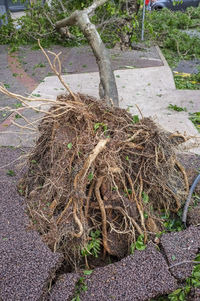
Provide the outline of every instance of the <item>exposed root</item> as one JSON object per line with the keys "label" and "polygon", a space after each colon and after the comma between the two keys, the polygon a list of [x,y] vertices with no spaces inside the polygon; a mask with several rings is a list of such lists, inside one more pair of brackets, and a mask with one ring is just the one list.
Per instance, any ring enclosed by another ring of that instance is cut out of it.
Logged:
{"label": "exposed root", "polygon": [[[38,230],[45,241],[53,251],[59,251],[76,267],[81,257],[81,250],[87,246],[91,239],[90,235],[91,231],[101,230],[104,252],[121,257],[128,252],[131,243],[137,239],[138,235],[144,235],[144,240],[162,229],[162,221],[159,217],[161,212],[177,212],[188,190],[187,176],[182,166],[177,162],[174,149],[175,145],[169,134],[159,129],[151,119],[145,117],[137,123],[132,123],[132,116],[125,110],[107,107],[93,98],[81,94],[75,95],[59,96],[55,104],[44,117],[39,126],[40,136],[32,153],[29,158],[29,167],[23,181],[26,193],[28,209],[34,229]],[[54,61],[54,66],[58,60],[57,56]]]}
{"label": "exposed root", "polygon": [[[61,63],[59,57],[59,56],[61,53],[61,52],[58,54],[52,53],[54,52],[48,51],[48,52],[54,55],[54,60],[53,65],[49,57],[45,51],[44,50],[40,43],[40,41],[38,38],[38,44],[41,50],[45,56],[53,72],[57,75],[59,79],[62,84],[70,94],[71,94],[75,101],[79,100],[78,99],[77,97],[72,91],[69,87],[64,81],[61,75]],[[56,63],[58,64],[58,68],[56,67]]]}
{"label": "exposed root", "polygon": [[111,254],[111,251],[109,247],[108,246],[107,229],[107,222],[106,213],[103,200],[101,198],[100,191],[100,187],[102,183],[104,177],[102,175],[97,181],[95,188],[95,193],[99,206],[101,212],[102,222],[102,228],[103,244],[104,248],[107,252]]}
{"label": "exposed root", "polygon": [[175,161],[175,165],[178,167],[182,174],[184,178],[185,184],[185,186],[186,194],[190,193],[189,192],[189,187],[188,178],[185,170],[181,163],[176,160]]}

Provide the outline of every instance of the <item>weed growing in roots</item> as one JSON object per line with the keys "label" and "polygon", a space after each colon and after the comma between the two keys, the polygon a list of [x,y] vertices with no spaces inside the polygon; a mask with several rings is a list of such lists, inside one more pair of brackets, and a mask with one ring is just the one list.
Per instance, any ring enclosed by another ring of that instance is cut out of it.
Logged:
{"label": "weed growing in roots", "polygon": [[[56,103],[44,117],[39,127],[40,136],[29,158],[29,168],[20,184],[21,189],[26,192],[28,212],[31,218],[32,227],[38,231],[52,250],[62,252],[65,258],[72,266],[77,267],[83,257],[82,250],[88,250],[88,246],[94,246],[89,250],[91,254],[95,249],[98,253],[101,241],[105,253],[121,258],[129,253],[131,244],[144,246],[148,238],[163,230],[163,222],[159,215],[164,212],[178,212],[188,190],[187,178],[183,168],[176,160],[174,149],[177,145],[177,135],[171,135],[159,129],[151,119],[145,118],[136,121],[126,110],[106,106],[92,97],[78,94],[71,96],[59,96]],[[96,234],[99,230],[103,237],[92,237],[91,233]],[[99,242],[98,246],[93,244],[94,240]]]}

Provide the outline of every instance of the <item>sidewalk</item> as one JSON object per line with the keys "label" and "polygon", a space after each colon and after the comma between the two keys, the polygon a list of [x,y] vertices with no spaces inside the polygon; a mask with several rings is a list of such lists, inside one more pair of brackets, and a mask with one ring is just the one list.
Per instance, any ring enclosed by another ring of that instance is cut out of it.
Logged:
{"label": "sidewalk", "polygon": [[[39,234],[34,231],[27,231],[28,221],[24,211],[23,198],[19,196],[16,185],[21,177],[23,170],[17,170],[17,162],[26,162],[21,155],[26,155],[27,146],[33,146],[37,135],[37,130],[31,131],[26,128],[20,128],[13,124],[13,120],[24,127],[25,121],[14,113],[5,120],[1,119],[0,130],[0,219],[0,300],[5,301],[13,301],[17,300],[30,301],[59,301],[70,300],[77,295],[77,282],[81,279],[79,274],[67,273],[59,268],[62,258],[58,253],[54,253],[43,243]],[[177,281],[185,279],[190,276],[193,267],[193,263],[200,246],[200,230],[196,227],[192,227],[182,232],[165,234],[161,239],[161,245],[164,255],[156,249],[153,244],[149,244],[146,250],[142,251],[136,250],[134,255],[128,256],[120,261],[101,268],[96,268],[90,276],[84,275],[84,282],[88,289],[86,292],[81,291],[81,300],[101,301],[114,300],[126,301],[137,300],[146,301],[171,292],[178,288]],[[118,55],[115,64],[115,73],[120,99],[120,107],[130,110],[131,113],[140,115],[135,105],[139,106],[144,116],[152,116],[165,128],[172,131],[176,130],[200,137],[197,131],[188,118],[188,112],[194,112],[200,110],[200,91],[187,91],[175,89],[172,73],[158,48],[154,48],[149,53],[137,52],[137,55],[128,53],[122,55]],[[47,64],[41,53],[21,49],[20,56],[20,65],[17,61],[17,57],[7,55],[6,49],[1,48],[0,57],[0,80],[10,86],[9,90],[15,93],[30,94],[51,99],[56,99],[57,95],[64,92],[60,83],[55,76],[46,77],[49,71]],[[76,52],[65,48],[63,68],[69,65],[70,74],[65,74],[64,79],[75,92],[87,93],[98,97],[98,90],[99,76],[90,52]],[[7,115],[7,106],[17,107],[18,102],[7,97],[0,95],[1,105]],[[26,118],[33,121],[43,116],[30,109],[19,108]],[[187,112],[177,112],[171,111],[167,108],[170,103],[183,107],[187,107]],[[190,260],[187,265],[178,265],[173,270],[169,269],[173,264]],[[42,106],[47,109],[40,101],[29,102],[31,106]],[[200,148],[196,148],[192,151],[199,152]],[[24,149],[15,148],[24,145]],[[90,66],[90,57],[93,62]],[[84,63],[88,60],[88,66]],[[39,83],[43,78],[44,82]]]}
{"label": "sidewalk", "polygon": [[[166,130],[173,132],[177,131],[183,134],[200,137],[200,135],[197,130],[189,119],[189,113],[200,111],[200,90],[176,90],[171,70],[158,47],[152,47],[146,51],[142,50],[136,51],[129,51],[122,53],[118,50],[113,50],[111,53],[112,62],[114,67],[120,102],[120,107],[127,109],[133,114],[139,114],[136,104],[140,109],[144,116],[150,116]],[[64,81],[69,84],[70,88],[75,92],[83,93],[98,97],[99,76],[98,69],[93,55],[88,47],[72,48],[64,48],[62,59],[62,68]],[[28,78],[33,81],[32,88],[38,81],[38,86],[33,90],[31,95],[36,98],[36,101],[30,103],[31,107],[40,105],[39,98],[56,99],[57,95],[62,94],[64,89],[56,76],[44,76],[50,74],[50,69],[41,51],[29,51],[25,48],[21,50],[19,57],[21,62],[19,72],[23,75],[15,78],[22,85],[26,83]],[[0,145],[23,146],[33,146],[36,134],[25,129],[19,129],[8,120],[1,126],[0,141]],[[190,150],[200,155],[199,139],[191,139],[189,145],[197,146]],[[176,105],[187,109],[187,112],[178,112],[168,109],[169,104]],[[34,120],[38,118],[37,114],[31,110],[26,109],[25,116]],[[55,46],[53,50],[58,53],[61,50],[59,46]],[[20,125],[24,124],[23,120],[16,120]],[[183,148],[188,149],[188,142]],[[9,67],[14,70],[15,64]],[[24,73],[23,68],[27,68]],[[12,85],[10,89],[12,92]]]}

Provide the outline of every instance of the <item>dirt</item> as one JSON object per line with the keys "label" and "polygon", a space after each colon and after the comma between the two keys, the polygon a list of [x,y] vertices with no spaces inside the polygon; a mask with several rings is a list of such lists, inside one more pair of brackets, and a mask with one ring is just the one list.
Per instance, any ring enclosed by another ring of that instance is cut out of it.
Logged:
{"label": "dirt", "polygon": [[100,231],[101,235],[99,238],[105,253],[122,258],[129,253],[131,243],[136,241],[139,235],[144,236],[144,242],[148,239],[148,231],[155,234],[162,229],[162,221],[159,217],[160,210],[177,212],[181,206],[181,201],[187,193],[186,181],[184,171],[176,161],[174,140],[170,139],[170,134],[158,128],[156,124],[149,118],[135,119],[125,110],[118,108],[111,108],[91,97],[79,94],[73,95],[59,96],[57,100],[58,104],[51,108],[50,113],[45,116],[39,127],[40,136],[29,158],[28,170],[19,186],[25,193],[28,206],[28,211],[32,221],[31,227],[40,233],[44,242],[54,251],[59,251],[63,253],[65,258],[72,266],[78,267],[83,257],[81,254],[82,250],[87,249],[92,239],[91,232]]}
{"label": "dirt", "polygon": [[[0,148],[0,156],[1,168],[0,179],[1,183],[0,190],[0,219],[1,241],[0,246],[1,250],[0,255],[0,274],[2,275],[0,279],[0,299],[4,301],[11,300],[29,300],[62,301],[71,300],[76,290],[76,284],[82,274],[64,274],[53,281],[53,285],[48,297],[45,297],[44,292],[47,293],[47,288],[49,277],[52,271],[47,270],[53,266],[53,270],[59,271],[61,270],[56,268],[58,255],[52,254],[41,241],[39,235],[31,231],[27,231],[26,227],[28,220],[24,212],[24,207],[23,198],[19,196],[15,186],[23,172],[23,168],[18,168],[19,158],[28,149],[16,149],[7,147],[5,148]],[[81,300],[108,300],[109,296],[116,296],[115,300],[138,300],[143,301],[160,295],[169,293],[177,288],[176,280],[172,276],[165,260],[161,253],[157,251],[152,244],[144,251],[135,251],[134,257],[131,255],[116,263],[111,264],[105,267],[96,269],[90,276],[85,276],[85,281],[88,287],[88,291],[81,295]],[[193,259],[199,247],[199,236],[200,230],[197,228],[191,228],[183,232],[171,233],[163,236],[162,245],[171,246],[171,253],[168,252],[168,258],[174,255],[177,261],[170,259],[170,265],[183,260]],[[188,277],[192,268],[190,264],[180,270],[178,266],[173,269],[173,273],[180,279],[180,273]],[[199,290],[196,289],[191,300],[199,301]],[[13,170],[16,174],[12,177],[7,174],[9,170]]]}
{"label": "dirt", "polygon": [[[188,153],[180,153],[176,156],[178,156],[178,159],[185,169],[185,170],[187,174],[189,185],[190,186],[192,185],[195,179],[199,173],[200,167],[200,156],[196,154]],[[195,191],[196,193],[200,193],[200,185],[199,183],[196,187]]]}

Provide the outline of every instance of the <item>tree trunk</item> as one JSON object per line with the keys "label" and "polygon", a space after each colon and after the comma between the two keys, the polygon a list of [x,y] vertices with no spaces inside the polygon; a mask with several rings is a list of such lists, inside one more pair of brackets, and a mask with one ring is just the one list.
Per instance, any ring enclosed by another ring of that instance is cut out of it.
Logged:
{"label": "tree trunk", "polygon": [[115,106],[119,105],[118,95],[116,83],[110,60],[109,54],[103,42],[102,41],[100,36],[96,29],[95,25],[90,22],[89,15],[99,6],[104,4],[108,0],[100,0],[98,1],[94,1],[92,5],[82,11],[77,11],[73,12],[70,16],[60,21],[56,22],[56,26],[57,30],[62,31],[63,27],[74,25],[78,25],[86,38],[92,49],[96,59],[99,69],[100,79],[99,90],[99,94],[101,99],[105,99],[107,104],[110,105],[114,104]]}

